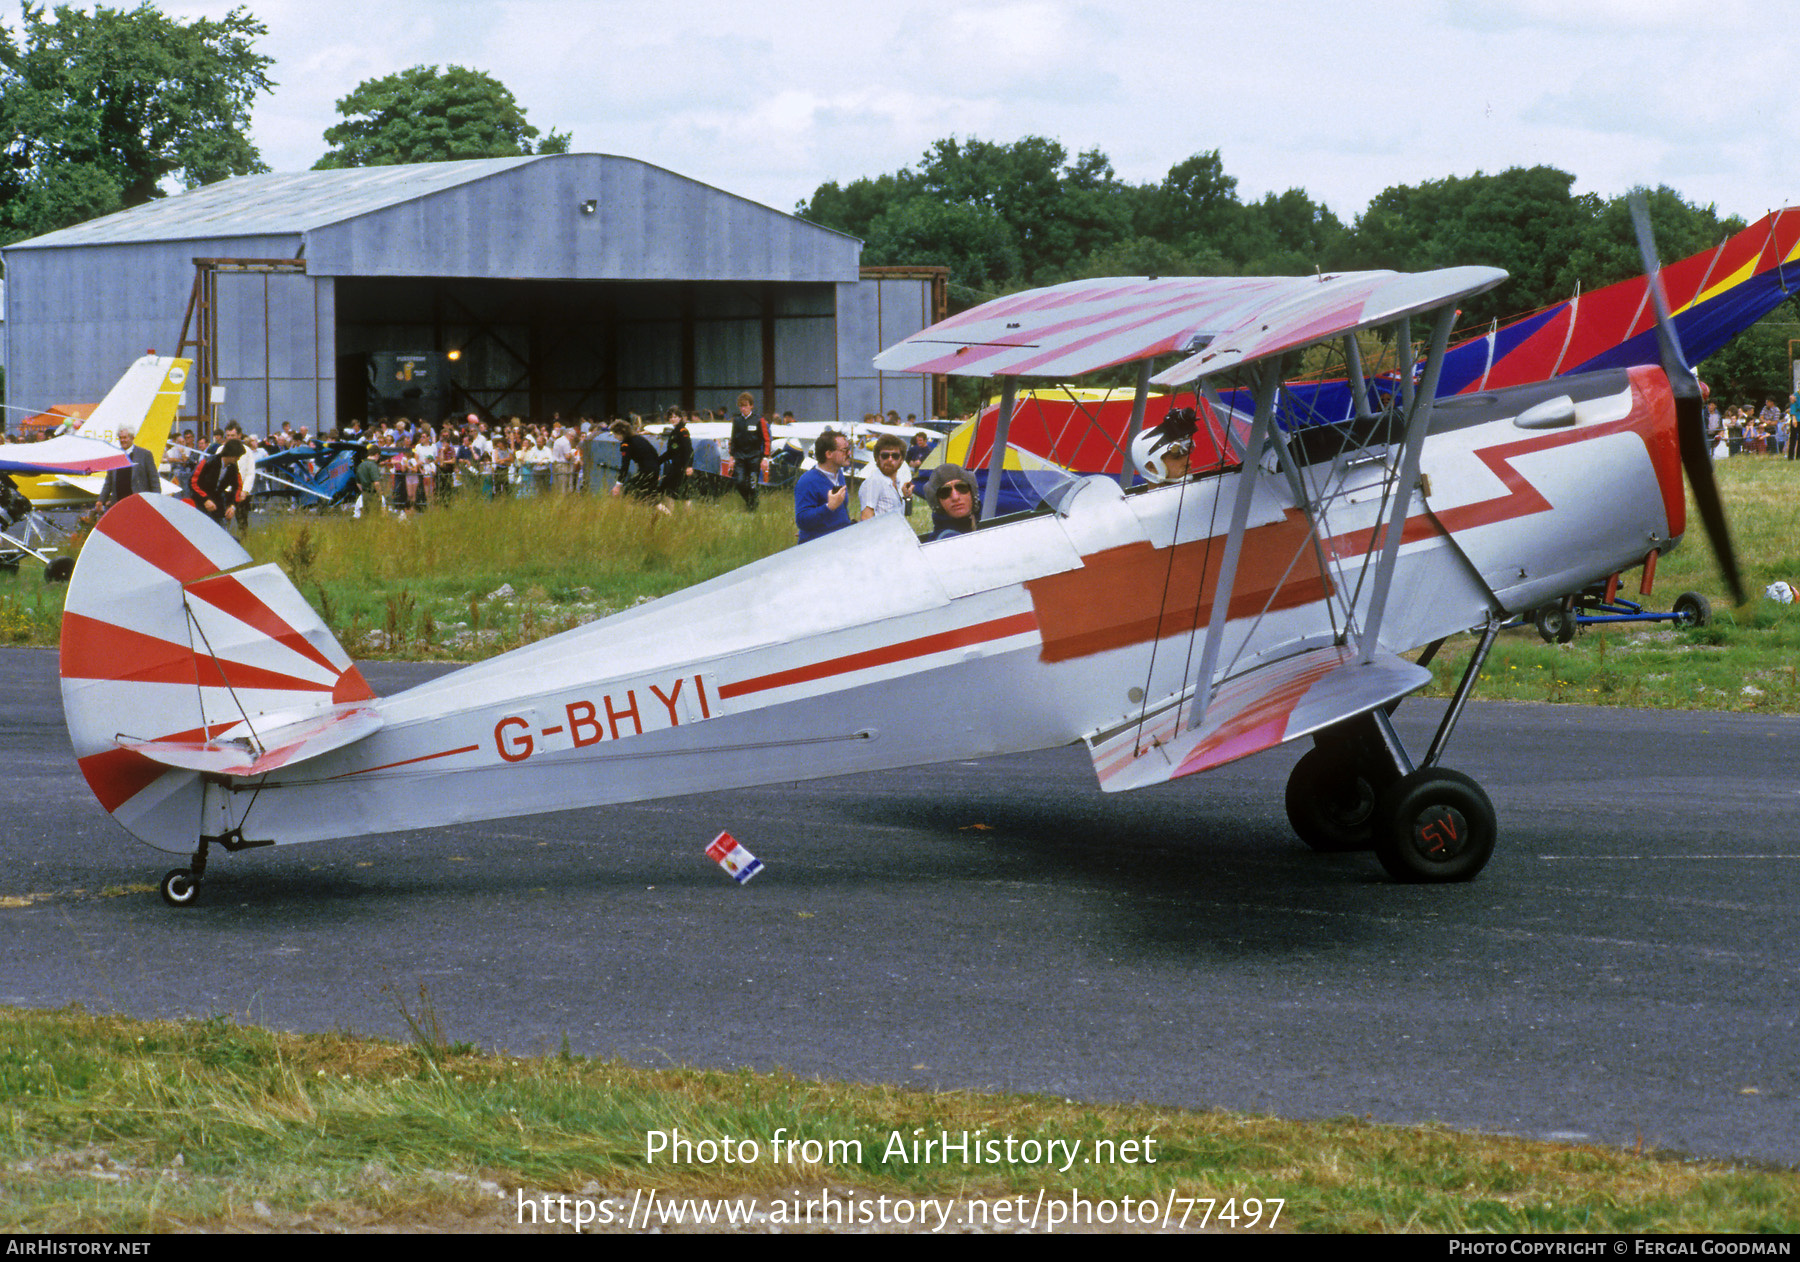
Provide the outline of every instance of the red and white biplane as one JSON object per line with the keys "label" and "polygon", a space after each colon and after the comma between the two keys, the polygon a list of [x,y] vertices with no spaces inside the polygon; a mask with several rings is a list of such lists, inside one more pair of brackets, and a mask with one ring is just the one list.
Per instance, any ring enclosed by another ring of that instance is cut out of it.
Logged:
{"label": "red and white biplane", "polygon": [[[923,331],[878,356],[879,369],[999,376],[1009,408],[1019,380],[1139,364],[1139,411],[1150,387],[1250,386],[1256,410],[1228,428],[1243,449],[1178,481],[1123,490],[1116,478],[1071,478],[1040,509],[927,543],[899,516],[876,518],[684,591],[388,697],[379,697],[277,566],[254,566],[230,535],[173,498],[134,496],[106,515],[83,550],[68,594],[60,657],[66,718],[82,771],[102,805],[138,839],[194,858],[162,881],[169,903],[192,901],[211,846],[235,850],[653,798],[671,784],[688,793],[1084,743],[1104,791],[1149,787],[1309,735],[1315,746],[1294,768],[1286,803],[1297,833],[1316,849],[1370,849],[1399,880],[1465,881],[1485,865],[1497,837],[1494,810],[1478,784],[1437,761],[1503,620],[1672,548],[1684,534],[1683,452],[1701,504],[1717,513],[1693,381],[1672,344],[1663,366],[1615,370],[1439,400],[1434,385],[1459,301],[1504,279],[1494,268],[1463,267],[1418,274],[1374,272],[1299,278],[1146,278],[1081,281],[1002,298]],[[1313,426],[1283,398],[1284,368],[1305,347],[1337,346],[1351,381],[1364,381],[1354,333],[1380,327],[1410,346],[1414,320],[1429,328],[1427,353],[1401,391],[1363,389],[1349,422]],[[1421,758],[1408,754],[1388,719],[1395,704],[1432,677],[1403,653],[1473,628],[1482,636],[1437,736]],[[905,721],[919,695],[975,699]]]}

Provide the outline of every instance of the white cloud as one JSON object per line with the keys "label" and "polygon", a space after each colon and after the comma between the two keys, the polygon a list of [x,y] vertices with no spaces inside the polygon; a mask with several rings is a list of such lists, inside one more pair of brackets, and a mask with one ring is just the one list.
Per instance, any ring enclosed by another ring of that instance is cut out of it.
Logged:
{"label": "white cloud", "polygon": [[[1048,135],[1072,152],[1100,147],[1124,180],[1154,181],[1191,153],[1218,148],[1246,198],[1300,186],[1348,219],[1387,185],[1545,162],[1576,174],[1578,189],[1612,195],[1636,183],[1669,183],[1691,199],[1750,217],[1800,198],[1785,150],[1800,118],[1781,77],[1800,39],[1748,0],[1374,0],[1352,9],[1322,0],[1202,0],[1175,7],[1156,0],[768,0],[757,7],[717,0],[248,0],[263,23],[279,89],[256,107],[252,135],[276,169],[305,169],[320,155],[336,101],[365,79],[417,64],[463,64],[494,74],[515,93],[535,126],[572,132],[575,148],[633,155],[786,210],[821,184],[909,167],[939,137]],[[222,17],[233,0],[169,3],[173,15]],[[0,0],[0,12],[17,25],[18,0]]]}

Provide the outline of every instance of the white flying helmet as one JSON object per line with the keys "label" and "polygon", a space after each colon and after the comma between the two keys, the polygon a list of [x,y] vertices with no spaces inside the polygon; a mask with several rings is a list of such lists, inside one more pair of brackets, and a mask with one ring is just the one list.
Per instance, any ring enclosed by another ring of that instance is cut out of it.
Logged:
{"label": "white flying helmet", "polygon": [[1168,456],[1179,453],[1191,456],[1199,421],[1193,408],[1171,409],[1161,423],[1142,432],[1131,442],[1132,463],[1147,482],[1158,484],[1171,482],[1166,462]]}

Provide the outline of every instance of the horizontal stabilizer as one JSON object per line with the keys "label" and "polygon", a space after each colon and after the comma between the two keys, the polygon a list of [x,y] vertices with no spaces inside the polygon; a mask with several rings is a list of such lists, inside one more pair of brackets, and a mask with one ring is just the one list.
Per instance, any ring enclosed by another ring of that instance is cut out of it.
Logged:
{"label": "horizontal stabilizer", "polygon": [[123,736],[115,737],[116,745],[166,766],[213,774],[242,777],[255,776],[349,745],[381,728],[383,719],[367,704],[345,703],[318,710],[308,710],[289,715],[271,714],[244,721],[207,739],[136,740]]}
{"label": "horizontal stabilizer", "polygon": [[[65,475],[56,477],[57,484],[96,498],[101,496],[105,490],[106,478],[105,474],[79,475]],[[169,496],[180,496],[184,490],[166,477],[159,477],[161,494]]]}
{"label": "horizontal stabilizer", "polygon": [[158,848],[178,852],[191,848],[201,831],[205,776],[256,776],[362,739],[382,726],[373,692],[334,636],[276,565],[258,565],[230,535],[190,505],[163,495],[132,495],[108,511],[83,545],[65,600],[60,655],[64,712],[78,764],[100,803],[132,834]]}
{"label": "horizontal stabilizer", "polygon": [[1115,792],[1145,787],[1206,770],[1298,738],[1389,703],[1425,685],[1432,678],[1429,670],[1381,650],[1369,662],[1359,662],[1357,651],[1340,645],[1310,650],[1249,671],[1221,684],[1198,728],[1185,731],[1193,700],[1171,700],[1165,707],[1127,725],[1096,733],[1086,739],[1102,791]]}

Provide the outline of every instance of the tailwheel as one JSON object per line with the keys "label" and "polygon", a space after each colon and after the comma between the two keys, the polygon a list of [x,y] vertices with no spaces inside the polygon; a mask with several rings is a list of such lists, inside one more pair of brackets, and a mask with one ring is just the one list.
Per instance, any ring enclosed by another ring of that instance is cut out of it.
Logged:
{"label": "tailwheel", "polygon": [[164,901],[171,906],[182,907],[192,905],[196,900],[199,882],[196,876],[189,869],[175,869],[165,874],[161,881],[160,892]]}
{"label": "tailwheel", "polygon": [[1380,793],[1373,818],[1374,850],[1383,867],[1397,882],[1442,883],[1470,880],[1480,872],[1492,854],[1497,834],[1496,818],[1490,799],[1474,780],[1458,771],[1426,766],[1403,777]]}
{"label": "tailwheel", "polygon": [[1285,804],[1290,823],[1301,840],[1316,851],[1331,853],[1369,850],[1374,844],[1373,820],[1378,796],[1374,781],[1342,750],[1319,746],[1307,752],[1294,767],[1286,785]]}

